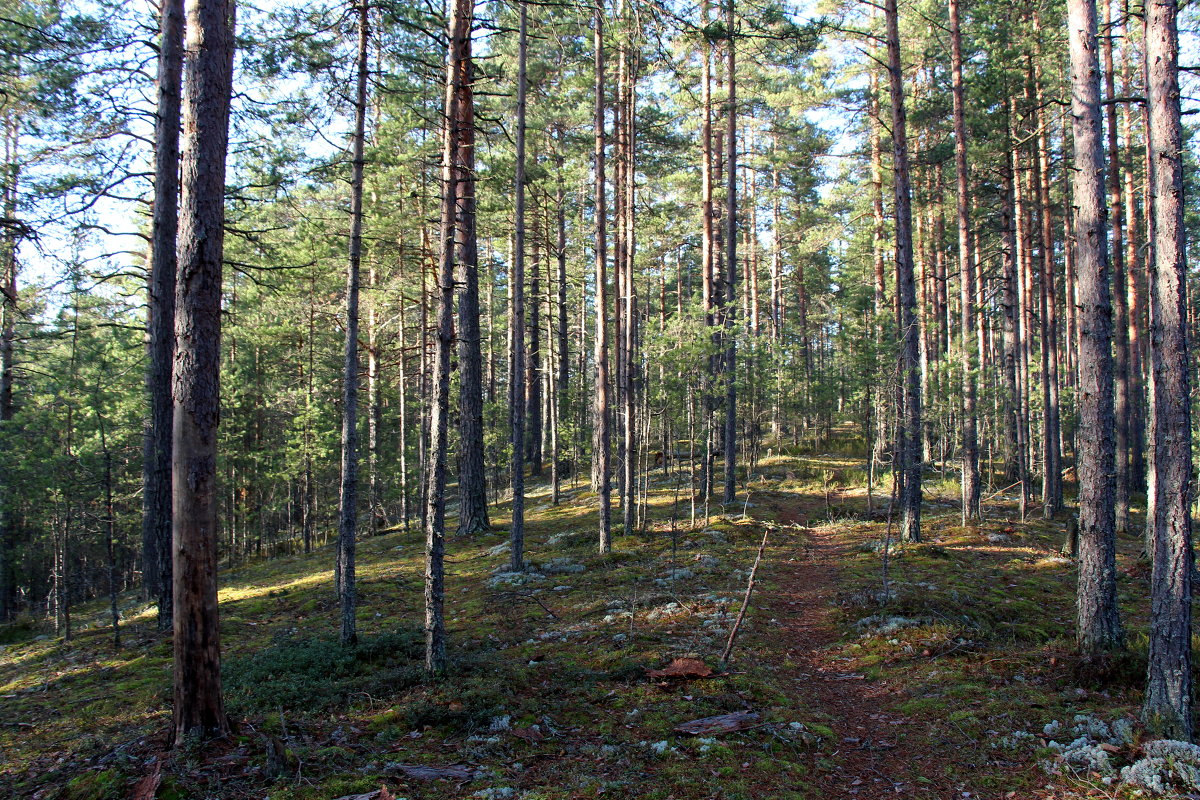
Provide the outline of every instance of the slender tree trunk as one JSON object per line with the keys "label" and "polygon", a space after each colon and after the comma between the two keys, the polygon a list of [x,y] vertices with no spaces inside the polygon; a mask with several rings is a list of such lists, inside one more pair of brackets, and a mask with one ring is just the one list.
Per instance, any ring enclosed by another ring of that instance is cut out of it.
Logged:
{"label": "slender tree trunk", "polygon": [[[399,513],[405,532],[409,527],[410,507],[408,469],[408,394],[408,358],[406,342],[406,300],[402,292],[399,299],[398,342],[398,419],[398,476],[400,495],[400,506]],[[403,270],[400,271],[401,285],[405,285]],[[417,339],[423,342],[424,337],[423,333]]]}
{"label": "slender tree trunk", "polygon": [[[873,285],[873,330],[876,365],[875,373],[877,386],[884,387],[888,381],[885,354],[886,307],[885,238],[885,222],[883,196],[883,176],[880,108],[878,80],[874,69],[869,76],[870,86],[868,104],[871,162]],[[880,406],[875,416],[874,447],[872,453],[872,467],[882,464],[888,442],[888,401],[887,392],[880,390],[876,402]]]}
{"label": "slender tree trunk", "polygon": [[425,637],[425,671],[430,676],[444,673],[446,666],[446,630],[444,612],[444,573],[446,490],[449,441],[450,371],[454,339],[455,256],[458,251],[459,222],[469,197],[457,186],[461,173],[458,160],[461,148],[472,140],[473,131],[462,129],[473,125],[472,116],[461,108],[471,76],[471,31],[474,8],[473,0],[454,0],[449,25],[442,180],[441,251],[436,279],[438,296],[437,318],[430,411],[430,444],[426,496]]}
{"label": "slender tree trunk", "polygon": [[624,199],[620,224],[623,230],[622,305],[624,310],[623,345],[623,382],[622,491],[623,530],[626,536],[633,533],[637,515],[638,391],[637,349],[639,324],[639,315],[634,272],[636,241],[634,221],[636,145],[636,82],[637,60],[631,48],[632,19],[638,15],[629,13],[632,3],[627,5],[625,33],[622,39],[623,70],[621,92],[624,110],[624,155],[621,193]]}
{"label": "slender tree trunk", "polygon": [[724,454],[724,484],[723,503],[728,504],[735,500],[736,489],[737,417],[737,400],[736,381],[737,367],[735,322],[737,307],[735,294],[738,274],[737,249],[737,125],[736,62],[734,0],[728,0],[726,5],[728,97],[726,144],[727,177],[725,262],[726,274],[724,295],[725,361],[725,419],[723,444]]}
{"label": "slender tree trunk", "polygon": [[1188,741],[1192,740],[1191,587],[1193,560],[1190,505],[1193,491],[1188,333],[1188,307],[1183,182],[1183,143],[1178,72],[1179,47],[1176,0],[1164,0],[1147,6],[1146,32],[1147,92],[1149,111],[1148,144],[1153,165],[1153,215],[1156,241],[1151,269],[1151,351],[1153,391],[1151,412],[1154,429],[1154,488],[1156,496],[1153,518],[1150,646],[1143,716],[1149,735]]}
{"label": "slender tree trunk", "polygon": [[1104,151],[1101,130],[1100,74],[1098,60],[1095,0],[1069,0],[1068,11],[1071,63],[1073,137],[1075,156],[1075,171],[1072,204],[1075,210],[1075,251],[1079,313],[1079,428],[1087,434],[1079,436],[1078,457],[1080,523],[1077,610],[1078,647],[1085,658],[1099,658],[1123,645],[1116,593],[1115,542],[1115,458],[1112,355],[1112,307],[1110,293],[1104,177]]}
{"label": "slender tree trunk", "polygon": [[605,146],[605,97],[603,20],[604,8],[601,4],[596,7],[594,32],[595,82],[594,131],[595,141],[595,203],[594,208],[596,232],[595,251],[595,286],[596,298],[595,327],[596,332],[595,349],[595,391],[593,411],[595,472],[597,476],[599,496],[599,550],[601,554],[611,551],[611,443],[609,421],[609,380],[607,326],[606,227]]}
{"label": "slender tree trunk", "polygon": [[894,157],[895,230],[899,304],[901,312],[903,410],[897,446],[902,482],[899,498],[902,516],[901,537],[903,541],[920,542],[921,486],[921,422],[922,418],[920,380],[919,334],[916,316],[916,293],[913,256],[911,193],[902,67],[901,62],[897,0],[886,0],[887,47],[892,111],[892,126]]}
{"label": "slender tree trunk", "polygon": [[[713,194],[714,170],[712,116],[712,44],[706,40],[702,45],[704,66],[702,83],[701,176],[702,187],[701,216],[702,225],[701,258],[702,301],[705,314],[704,318],[714,350],[718,343],[718,335],[714,330],[717,301],[717,268],[715,220],[716,216]],[[703,413],[701,427],[705,437],[705,446],[701,468],[700,493],[706,504],[713,491],[715,460],[711,433],[714,413],[715,354],[710,353],[701,388]],[[708,24],[708,0],[701,0],[701,24]]]}
{"label": "slender tree trunk", "polygon": [[161,4],[156,120],[155,125],[155,169],[151,248],[150,279],[148,288],[146,388],[149,408],[143,444],[143,494],[142,549],[143,581],[147,597],[157,600],[159,631],[172,628],[171,572],[171,440],[173,407],[171,380],[175,346],[174,327],[176,264],[176,236],[178,220],[180,98],[183,62],[183,0],[164,0]]}
{"label": "slender tree trunk", "polygon": [[[1051,200],[1051,160],[1049,126],[1044,109],[1043,78],[1039,58],[1032,67],[1035,92],[1035,126],[1037,130],[1038,168],[1037,188],[1041,237],[1041,255],[1040,319],[1041,323],[1044,421],[1043,433],[1044,443],[1043,516],[1048,519],[1054,518],[1063,508],[1062,461],[1057,297],[1055,283],[1053,207]],[[1041,30],[1039,15],[1034,15],[1035,32]],[[1037,55],[1041,55],[1041,38],[1038,38]]]}
{"label": "slender tree trunk", "polygon": [[1108,166],[1108,194],[1112,232],[1111,262],[1113,289],[1111,293],[1113,312],[1113,360],[1115,439],[1115,521],[1118,536],[1128,530],[1130,494],[1129,468],[1130,458],[1129,437],[1130,429],[1129,360],[1129,318],[1127,302],[1124,239],[1123,191],[1118,133],[1113,46],[1116,29],[1111,12],[1112,0],[1100,0],[1103,10],[1104,35],[1099,38],[1102,50],[1105,93],[1109,100],[1105,107]]}
{"label": "slender tree trunk", "polygon": [[380,387],[380,346],[378,308],[378,276],[376,267],[373,262],[368,269],[368,305],[367,362],[368,418],[368,457],[369,489],[368,500],[370,535],[375,535],[382,531],[387,522],[381,499],[382,488],[379,471],[379,437],[382,423],[383,403]]}
{"label": "slender tree trunk", "polygon": [[[6,226],[0,233],[0,343],[0,622],[7,622],[13,614],[16,597],[15,584],[15,568],[12,555],[14,532],[11,482],[6,474],[6,430],[13,417],[13,389],[14,345],[16,336],[15,321],[17,312],[18,284],[17,240],[14,232]],[[10,219],[16,218],[18,169],[17,160],[18,131],[9,113],[4,118],[4,167],[2,189],[3,197],[3,213]]]}
{"label": "slender tree trunk", "polygon": [[338,564],[340,604],[340,637],[343,644],[352,646],[356,641],[356,617],[357,597],[355,571],[355,559],[357,524],[358,465],[359,298],[362,245],[365,122],[367,106],[367,76],[369,44],[369,22],[367,0],[360,0],[356,9],[358,17],[358,48],[355,105],[355,126],[352,145],[351,212],[346,298],[346,320],[344,350],[341,474],[339,512]]}
{"label": "slender tree trunk", "polygon": [[560,152],[558,159],[558,179],[556,196],[557,218],[557,239],[556,252],[557,274],[557,333],[558,337],[557,388],[555,395],[555,447],[552,456],[552,504],[559,503],[561,478],[560,425],[564,407],[568,400],[570,354],[567,309],[567,249],[565,203],[565,192],[562,178],[563,158]]}
{"label": "slender tree trunk", "polygon": [[118,579],[116,559],[116,521],[113,484],[114,486],[112,456],[108,445],[105,419],[101,411],[101,401],[98,390],[94,400],[104,470],[103,475],[105,539],[110,619],[112,627],[114,649],[121,649],[120,616],[118,606]]}
{"label": "slender tree trunk", "polygon": [[512,451],[511,456],[512,514],[510,570],[517,571],[524,569],[523,552],[524,538],[525,390],[525,310],[524,303],[525,203],[527,56],[527,8],[525,2],[519,2],[520,21],[518,49],[518,84],[517,97],[514,234],[515,240],[510,288],[512,303],[510,320],[509,409]]}
{"label": "slender tree trunk", "polygon": [[965,93],[962,68],[963,58],[959,0],[949,0],[953,110],[953,123],[955,144],[956,206],[960,283],[960,308],[963,388],[962,407],[962,464],[961,477],[962,523],[981,520],[980,483],[977,424],[977,352],[974,332],[975,256],[971,241],[968,166],[965,115]]}
{"label": "slender tree trunk", "polygon": [[[1142,334],[1146,319],[1141,288],[1145,281],[1145,272],[1139,238],[1140,209],[1135,188],[1135,151],[1130,103],[1123,103],[1121,109],[1123,133],[1126,144],[1122,160],[1126,250],[1127,304],[1130,323],[1128,327],[1129,349],[1129,448],[1130,452],[1129,479],[1131,492],[1140,490],[1145,487],[1146,465],[1145,450],[1146,444],[1145,429],[1147,420],[1146,387],[1143,372],[1147,359]],[[1122,48],[1122,71],[1123,95],[1130,96],[1138,92],[1133,83],[1130,66],[1132,46],[1131,37],[1126,36],[1126,46]],[[1128,4],[1126,0],[1124,14],[1128,20]],[[1127,22],[1126,31],[1131,30]]]}
{"label": "slender tree trunk", "polygon": [[[538,311],[541,297],[541,251],[536,238],[531,248],[533,256],[529,287],[531,311],[527,316],[529,338],[525,372],[525,404],[528,420],[525,441],[525,461],[529,463],[531,477],[540,479],[543,465],[542,450],[543,418],[541,325]],[[537,231],[537,217],[535,208],[533,228]]]}
{"label": "slender tree trunk", "polygon": [[175,329],[177,345],[174,374],[173,505],[174,743],[180,747],[191,737],[224,736],[229,730],[221,688],[217,577],[218,494],[216,484],[217,429],[220,406],[220,332],[225,176],[234,47],[234,7],[231,0],[186,0],[186,59],[182,108],[183,136]]}

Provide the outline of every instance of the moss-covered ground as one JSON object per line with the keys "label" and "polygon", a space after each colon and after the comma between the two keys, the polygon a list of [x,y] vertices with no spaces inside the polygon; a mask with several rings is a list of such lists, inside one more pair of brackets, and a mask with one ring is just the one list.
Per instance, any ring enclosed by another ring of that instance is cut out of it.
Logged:
{"label": "moss-covered ground", "polygon": [[[953,483],[929,476],[923,543],[888,546],[887,487],[876,491],[868,514],[861,458],[777,455],[761,460],[735,506],[695,512],[676,475],[653,476],[645,531],[615,538],[612,554],[596,554],[596,496],[575,488],[553,507],[543,486],[530,498],[526,541],[534,574],[496,581],[494,574],[506,561],[506,505],[492,507],[493,533],[449,542],[446,601],[452,670],[432,684],[421,676],[423,538],[419,526],[367,538],[358,547],[360,645],[350,650],[337,644],[331,549],[231,567],[222,573],[220,594],[227,703],[239,729],[230,741],[167,750],[170,694],[170,639],[156,632],[151,609],[131,595],[123,598],[123,647],[114,650],[103,603],[76,609],[77,634],[67,642],[28,622],[0,632],[0,796],[35,798],[255,798],[325,800],[386,788],[395,798],[631,798],[1020,797],[1113,796],[1098,775],[1046,771],[1056,755],[1039,735],[1045,724],[1087,713],[1108,721],[1137,714],[1144,658],[1147,580],[1136,536],[1121,541],[1119,585],[1131,652],[1102,675],[1081,669],[1072,655],[1074,564],[1060,555],[1063,521],[1016,521],[1015,503],[1003,493],[989,497],[982,527],[962,528]],[[732,663],[713,676],[679,682],[645,675],[679,657],[700,658],[716,670],[765,527],[771,532]],[[758,713],[754,726],[733,733],[691,737],[673,729],[685,721],[741,711]],[[430,780],[410,775],[412,766],[455,767],[454,777]]]}

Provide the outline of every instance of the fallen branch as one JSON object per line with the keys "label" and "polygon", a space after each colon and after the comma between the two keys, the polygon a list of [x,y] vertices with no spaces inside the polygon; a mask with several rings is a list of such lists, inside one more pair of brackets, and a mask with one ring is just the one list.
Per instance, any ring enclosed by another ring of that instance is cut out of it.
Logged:
{"label": "fallen branch", "polygon": [[556,620],[562,619],[539,598],[535,594],[510,591],[496,593],[493,595],[494,599],[501,599],[508,598],[530,602],[535,602],[551,617]]}
{"label": "fallen branch", "polygon": [[723,670],[728,662],[737,635],[742,623],[754,588],[757,570],[760,564],[770,532],[770,527],[764,527],[763,536],[753,565],[749,575],[745,594],[738,614],[732,627],[720,660],[720,665]]}

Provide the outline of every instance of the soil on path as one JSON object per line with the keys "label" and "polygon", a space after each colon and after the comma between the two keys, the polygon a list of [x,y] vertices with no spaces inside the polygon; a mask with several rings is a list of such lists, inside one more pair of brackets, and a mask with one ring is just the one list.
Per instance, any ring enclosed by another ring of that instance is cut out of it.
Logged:
{"label": "soil on path", "polygon": [[[962,797],[953,787],[938,787],[938,770],[932,757],[923,753],[925,737],[922,724],[898,713],[895,708],[904,698],[903,687],[891,685],[887,680],[868,680],[854,669],[853,660],[841,657],[835,647],[840,637],[836,622],[837,566],[847,556],[851,545],[824,529],[808,529],[805,551],[785,561],[767,566],[774,589],[765,591],[760,601],[778,623],[779,645],[794,666],[794,685],[803,705],[813,710],[813,721],[827,724],[836,737],[814,758],[810,784],[816,791],[813,798]],[[781,503],[777,518],[781,524],[806,524],[805,514],[794,503]]]}

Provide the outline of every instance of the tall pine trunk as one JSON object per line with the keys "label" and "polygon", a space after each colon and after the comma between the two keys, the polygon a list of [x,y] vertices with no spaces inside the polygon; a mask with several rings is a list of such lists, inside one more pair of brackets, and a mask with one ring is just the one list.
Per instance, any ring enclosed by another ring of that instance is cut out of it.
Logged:
{"label": "tall pine trunk", "polygon": [[171,573],[171,470],[173,401],[170,389],[175,347],[174,329],[178,215],[180,98],[183,63],[183,0],[163,0],[161,6],[159,55],[157,84],[158,102],[155,125],[155,174],[148,295],[146,388],[149,410],[143,444],[143,494],[142,549],[143,579],[147,597],[157,601],[159,631],[172,628]]}
{"label": "tall pine trunk", "polygon": [[1077,641],[1082,655],[1089,659],[1101,658],[1123,644],[1116,594],[1115,541],[1115,422],[1113,402],[1112,307],[1110,294],[1100,89],[1095,0],[1068,0],[1068,24],[1070,41],[1074,159],[1073,206],[1075,210],[1074,249],[1079,325],[1079,429],[1077,463],[1079,482],[1079,557],[1077,603]]}
{"label": "tall pine trunk", "polygon": [[218,496],[216,482],[218,420],[220,409],[220,338],[225,176],[234,47],[234,6],[232,0],[186,0],[186,59],[182,107],[183,135],[175,330],[177,345],[174,370],[173,498],[174,743],[181,747],[189,737],[221,736],[230,731],[222,696],[217,595]]}
{"label": "tall pine trunk", "polygon": [[728,504],[734,502],[736,491],[737,405],[736,376],[737,368],[735,322],[737,307],[735,294],[738,273],[737,254],[737,109],[736,86],[736,51],[734,35],[734,0],[727,0],[726,15],[728,100],[726,142],[726,172],[727,184],[726,207],[725,264],[726,276],[723,296],[725,340],[724,368],[725,390],[725,417],[723,443],[724,457],[724,482],[723,503]]}
{"label": "tall pine trunk", "polygon": [[482,363],[476,218],[474,76],[470,32],[474,8],[472,0],[466,19],[467,34],[458,57],[461,61],[461,74],[455,84],[456,141],[452,155],[452,167],[456,173],[454,184],[457,198],[455,208],[454,231],[456,279],[458,283],[458,331],[460,384],[459,423],[460,442],[458,455],[460,500],[458,535],[470,535],[489,529],[484,449],[482,382]]}
{"label": "tall pine trunk", "polygon": [[1148,145],[1151,152],[1155,243],[1151,272],[1151,330],[1153,461],[1155,501],[1153,518],[1150,645],[1143,719],[1150,735],[1190,741],[1192,734],[1191,605],[1193,560],[1190,507],[1192,495],[1191,433],[1186,252],[1183,185],[1183,143],[1178,72],[1179,47],[1176,0],[1165,0],[1147,6],[1146,41],[1149,116]]}
{"label": "tall pine trunk", "polygon": [[595,471],[599,493],[599,552],[604,553],[611,551],[611,436],[609,424],[609,379],[607,325],[607,279],[606,274],[607,246],[605,167],[605,73],[603,18],[604,7],[602,2],[596,7],[594,35],[595,80],[594,128],[595,164],[594,209],[596,234],[595,249],[595,289],[596,293],[595,324],[595,381],[593,413]]}
{"label": "tall pine trunk", "polygon": [[1113,324],[1113,359],[1115,442],[1115,526],[1118,534],[1127,532],[1129,523],[1130,485],[1129,477],[1130,449],[1129,338],[1128,332],[1130,323],[1127,300],[1124,240],[1123,189],[1117,121],[1117,111],[1113,49],[1116,28],[1111,11],[1112,0],[1102,0],[1104,35],[1099,37],[1101,41],[1104,90],[1108,100],[1105,106],[1108,193],[1112,233],[1111,250]]}
{"label": "tall pine trunk", "polygon": [[437,303],[435,341],[431,380],[429,452],[426,476],[425,655],[425,672],[433,677],[446,669],[446,631],[444,611],[444,579],[446,490],[449,441],[450,374],[455,331],[454,321],[455,265],[459,233],[457,222],[463,212],[466,195],[458,186],[460,149],[473,139],[472,131],[463,129],[464,120],[469,118],[460,107],[464,94],[464,87],[471,79],[471,32],[474,7],[473,0],[454,0],[449,21],[442,174],[441,249],[436,277]]}
{"label": "tall pine trunk", "polygon": [[901,330],[901,382],[903,386],[903,405],[897,445],[901,483],[899,495],[902,541],[920,542],[921,486],[921,407],[919,330],[916,317],[916,292],[913,255],[911,189],[902,67],[901,62],[897,0],[887,0],[885,9],[893,139],[896,257]]}
{"label": "tall pine trunk", "polygon": [[525,317],[524,298],[525,208],[526,106],[527,11],[526,2],[519,3],[520,19],[518,53],[518,86],[517,97],[514,234],[515,240],[510,288],[512,303],[510,322],[509,412],[511,435],[511,464],[512,508],[510,570],[517,571],[523,569],[524,520],[525,410]]}
{"label": "tall pine trunk", "polygon": [[971,241],[968,168],[961,26],[958,0],[949,0],[954,135],[955,139],[956,215],[960,280],[960,326],[963,386],[962,409],[962,465],[961,476],[962,522],[981,519],[980,482],[977,424],[977,357],[974,327],[975,259]]}
{"label": "tall pine trunk", "polygon": [[349,241],[349,260],[347,276],[342,409],[342,441],[338,547],[337,552],[340,601],[340,637],[343,644],[354,644],[356,640],[356,616],[357,599],[355,571],[355,555],[357,526],[358,464],[359,300],[363,213],[363,184],[369,29],[367,0],[361,0],[356,10],[358,17],[358,46],[356,67],[355,124],[352,147],[351,202],[351,227]]}

